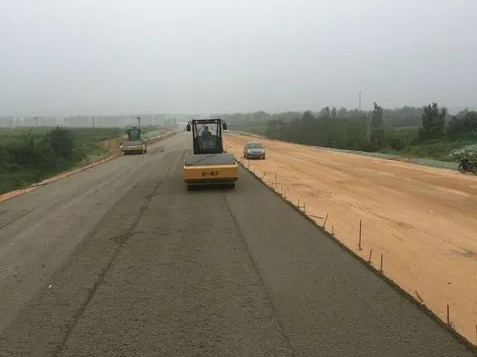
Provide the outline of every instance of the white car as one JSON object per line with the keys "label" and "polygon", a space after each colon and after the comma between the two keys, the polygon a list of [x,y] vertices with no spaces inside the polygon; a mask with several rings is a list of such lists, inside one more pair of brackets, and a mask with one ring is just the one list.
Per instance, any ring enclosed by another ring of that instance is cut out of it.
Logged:
{"label": "white car", "polygon": [[244,158],[249,159],[265,159],[266,155],[265,148],[263,144],[259,142],[247,142],[244,146],[243,150],[243,154]]}

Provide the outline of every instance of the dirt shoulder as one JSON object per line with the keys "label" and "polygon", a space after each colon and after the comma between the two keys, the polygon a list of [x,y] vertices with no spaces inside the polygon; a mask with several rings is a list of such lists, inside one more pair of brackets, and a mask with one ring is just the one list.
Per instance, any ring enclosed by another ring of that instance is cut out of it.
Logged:
{"label": "dirt shoulder", "polygon": [[[382,254],[384,274],[446,321],[448,304],[452,326],[472,343],[476,344],[477,306],[477,241],[475,234],[477,227],[477,177],[456,172],[402,162],[287,143],[261,138],[267,149],[267,160],[250,161],[242,159],[242,146],[253,137],[228,133],[225,137],[225,145],[228,151],[234,152],[237,158],[250,168],[270,186],[285,194],[290,202],[304,206],[307,214],[319,224],[323,224],[326,216],[326,230],[333,231],[335,237],[367,261],[371,255],[371,265],[379,267]],[[361,251],[358,246],[360,219],[362,223],[362,236]]]}

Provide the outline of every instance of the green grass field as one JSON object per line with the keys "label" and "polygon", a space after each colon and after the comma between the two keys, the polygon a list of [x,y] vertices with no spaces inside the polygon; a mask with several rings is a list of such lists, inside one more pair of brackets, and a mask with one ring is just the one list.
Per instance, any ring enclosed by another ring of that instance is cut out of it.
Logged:
{"label": "green grass field", "polygon": [[59,161],[54,168],[45,168],[41,162],[32,161],[28,167],[20,165],[12,160],[12,156],[6,154],[19,150],[26,145],[26,140],[32,140],[36,145],[41,144],[50,130],[54,130],[54,128],[38,128],[26,129],[20,128],[8,129],[2,128],[0,131],[0,193],[6,192],[24,187],[58,173],[83,164],[89,162],[91,157],[106,157],[109,153],[96,142],[122,136],[125,131],[117,128],[67,128],[71,131],[73,139],[73,154],[71,159]]}
{"label": "green grass field", "polygon": [[260,135],[265,135],[266,133],[267,127],[267,123],[265,122],[233,122],[229,124],[229,129],[232,130],[248,132],[248,133]]}
{"label": "green grass field", "polygon": [[[67,128],[73,132],[75,140],[80,143],[89,142],[94,142],[108,139],[122,135],[124,131],[117,128]],[[31,136],[36,139],[42,139],[49,131],[55,128],[41,128],[33,128],[29,129],[23,128],[0,128],[0,146],[6,146],[22,142],[24,135],[31,132]]]}

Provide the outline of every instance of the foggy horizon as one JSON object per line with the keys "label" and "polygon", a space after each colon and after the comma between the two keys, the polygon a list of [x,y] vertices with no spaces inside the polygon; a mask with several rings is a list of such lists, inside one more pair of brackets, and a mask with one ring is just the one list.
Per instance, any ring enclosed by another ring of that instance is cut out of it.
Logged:
{"label": "foggy horizon", "polygon": [[371,109],[373,102],[390,109],[406,106],[420,107],[435,102],[451,111],[477,107],[477,84],[474,78],[477,55],[477,2],[471,0],[443,1],[438,4],[427,0],[381,2],[374,0],[325,2],[321,1],[245,1],[234,3],[215,0],[196,1],[186,0],[171,3],[163,1],[85,1],[69,4],[59,0],[31,1],[0,2],[2,57],[0,61],[0,115],[21,116],[122,115],[138,113],[189,114],[231,113],[265,111],[269,113],[310,110],[317,111],[326,106],[351,109],[359,108],[359,91],[363,110]]}

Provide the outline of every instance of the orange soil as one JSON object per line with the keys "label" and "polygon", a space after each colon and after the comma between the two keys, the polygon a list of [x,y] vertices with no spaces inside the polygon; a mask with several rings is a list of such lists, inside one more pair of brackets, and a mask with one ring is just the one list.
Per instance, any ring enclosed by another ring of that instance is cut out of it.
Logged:
{"label": "orange soil", "polygon": [[[235,154],[236,158],[249,167],[271,187],[277,181],[275,188],[278,192],[286,192],[287,199],[295,204],[305,205],[305,212],[318,223],[322,225],[327,214],[326,229],[366,261],[372,248],[372,266],[379,268],[382,253],[384,274],[429,308],[443,320],[447,320],[447,304],[449,304],[451,326],[475,345],[477,336],[477,177],[447,170],[421,166],[403,162],[375,158],[271,140],[258,139],[266,145],[267,160],[243,160],[242,155],[243,144],[247,141],[257,141],[256,137],[227,133],[224,140],[226,149]],[[362,250],[358,250],[358,241],[360,220],[362,220]]]}

